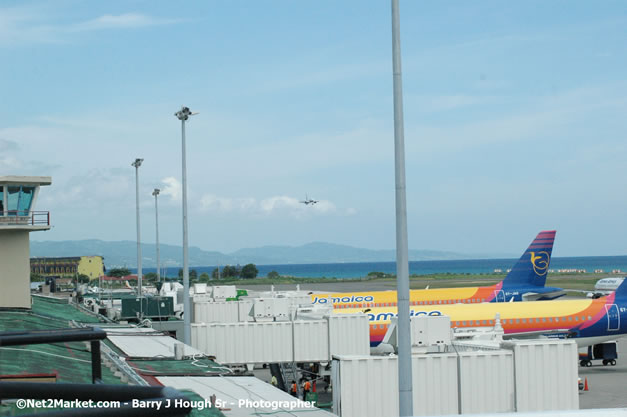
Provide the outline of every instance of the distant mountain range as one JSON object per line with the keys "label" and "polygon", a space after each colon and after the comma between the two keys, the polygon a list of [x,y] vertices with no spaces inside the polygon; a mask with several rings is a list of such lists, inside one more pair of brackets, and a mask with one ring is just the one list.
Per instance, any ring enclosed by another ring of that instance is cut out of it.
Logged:
{"label": "distant mountain range", "polygon": [[[231,265],[253,263],[259,265],[335,263],[350,262],[382,262],[395,260],[395,250],[374,250],[321,242],[313,242],[298,247],[284,246],[266,246],[255,248],[246,248],[227,254],[215,251],[206,251],[196,247],[189,247],[189,265],[194,266]],[[93,240],[63,241],[30,241],[30,257],[53,257],[99,255],[104,257],[107,268],[126,266],[132,268],[136,268],[137,246],[135,241],[105,241]],[[513,258],[512,254],[464,254],[452,252],[428,250],[409,250],[410,261],[497,258]],[[160,255],[162,267],[178,267],[182,265],[182,246],[160,244]],[[156,246],[145,242],[142,246],[142,267],[156,267]]]}

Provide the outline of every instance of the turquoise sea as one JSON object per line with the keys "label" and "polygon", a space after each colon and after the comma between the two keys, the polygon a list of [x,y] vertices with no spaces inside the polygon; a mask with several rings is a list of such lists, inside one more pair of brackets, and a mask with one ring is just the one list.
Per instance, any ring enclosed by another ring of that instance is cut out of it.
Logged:
{"label": "turquoise sea", "polygon": [[[271,271],[277,271],[280,275],[306,278],[331,277],[346,279],[353,279],[363,277],[373,271],[389,273],[396,273],[396,262],[361,262],[359,263],[300,264],[266,265],[257,265],[261,278]],[[498,269],[505,271],[513,266],[518,259],[480,259],[476,260],[449,260],[427,261],[411,261],[409,265],[410,274],[459,273],[491,273]],[[550,267],[552,271],[563,270],[583,270],[590,272],[601,270],[610,275],[614,270],[627,271],[627,256],[601,256],[599,257],[558,257],[552,258]],[[216,266],[191,266],[190,269],[195,269],[198,273],[207,272],[211,274]],[[170,268],[167,272],[167,276],[176,276],[178,269]],[[155,268],[143,268],[143,272],[156,272]]]}

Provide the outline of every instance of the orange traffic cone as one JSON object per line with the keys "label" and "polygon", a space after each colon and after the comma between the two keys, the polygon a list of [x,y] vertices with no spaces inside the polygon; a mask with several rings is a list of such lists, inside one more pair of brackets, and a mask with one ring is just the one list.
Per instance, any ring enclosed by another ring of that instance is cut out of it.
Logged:
{"label": "orange traffic cone", "polygon": [[586,376],[584,384],[584,391],[589,391],[588,383],[587,378]]}

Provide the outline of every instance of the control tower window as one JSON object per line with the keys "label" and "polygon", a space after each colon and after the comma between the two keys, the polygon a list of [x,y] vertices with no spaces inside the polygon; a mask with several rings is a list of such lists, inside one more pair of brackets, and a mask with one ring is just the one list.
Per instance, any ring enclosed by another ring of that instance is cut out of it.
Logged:
{"label": "control tower window", "polygon": [[0,186],[0,216],[4,216],[5,215],[4,210],[4,187]]}
{"label": "control tower window", "polygon": [[9,215],[16,216],[28,216],[31,204],[34,192],[34,187],[22,186],[9,186],[8,188],[6,209]]}

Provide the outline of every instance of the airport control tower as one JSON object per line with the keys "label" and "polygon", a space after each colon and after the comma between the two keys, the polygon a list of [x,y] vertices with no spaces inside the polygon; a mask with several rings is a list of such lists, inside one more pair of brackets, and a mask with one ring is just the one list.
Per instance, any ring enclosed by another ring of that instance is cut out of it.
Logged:
{"label": "airport control tower", "polygon": [[0,308],[31,308],[30,289],[29,233],[35,231],[50,230],[50,217],[48,211],[33,211],[41,186],[51,185],[51,177],[33,176],[0,176]]}

